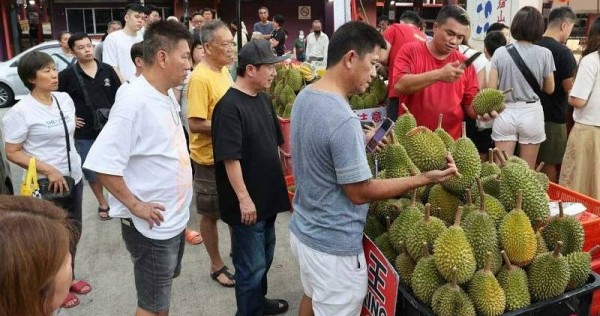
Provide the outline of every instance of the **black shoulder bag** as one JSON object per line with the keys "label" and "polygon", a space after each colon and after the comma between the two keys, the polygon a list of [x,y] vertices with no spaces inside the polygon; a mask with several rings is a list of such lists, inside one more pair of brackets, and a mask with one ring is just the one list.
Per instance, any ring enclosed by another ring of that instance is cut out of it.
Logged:
{"label": "black shoulder bag", "polygon": [[71,175],[72,172],[70,154],[71,149],[70,146],[70,140],[65,118],[57,98],[53,96],[57,103],[57,104],[65,132],[66,148],[68,162],[69,174],[70,175],[64,176],[68,186],[66,191],[61,194],[49,189],[49,179],[45,178],[38,180],[39,187],[39,192],[42,198],[46,200],[49,200],[65,208],[67,208],[72,195],[72,190],[75,186],[75,182]]}
{"label": "black shoulder bag", "polygon": [[86,105],[89,109],[92,114],[93,124],[93,129],[96,131],[100,131],[104,126],[108,120],[110,109],[106,108],[98,108],[94,107],[89,96],[87,88],[80,73],[79,74],[78,68],[76,64],[72,64],[72,69],[79,82],[84,98]]}
{"label": "black shoulder bag", "polygon": [[542,92],[540,86],[538,82],[533,75],[516,49],[513,44],[509,44],[511,45],[506,46],[508,52],[516,65],[536,95],[540,96]]}

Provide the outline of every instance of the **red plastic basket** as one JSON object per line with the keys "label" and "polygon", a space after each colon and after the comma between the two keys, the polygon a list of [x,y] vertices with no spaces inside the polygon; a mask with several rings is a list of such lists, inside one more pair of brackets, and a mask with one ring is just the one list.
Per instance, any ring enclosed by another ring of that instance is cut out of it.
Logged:
{"label": "red plastic basket", "polygon": [[[550,182],[548,193],[551,199],[556,200],[581,203],[586,206],[588,212],[598,216],[600,216],[600,201],[594,199],[559,185]],[[600,217],[589,216],[590,217],[595,217],[583,219],[588,216],[579,217],[585,233],[585,240],[583,250],[586,251],[590,249],[596,245],[600,244]],[[600,258],[600,253],[596,253],[593,259]]]}
{"label": "red plastic basket", "polygon": [[[294,179],[292,175],[289,175],[285,177],[286,187],[287,187],[291,186],[295,184]],[[291,212],[292,210],[293,212],[293,201],[294,195],[295,193],[288,190],[288,195],[290,202],[290,203],[292,206]]]}

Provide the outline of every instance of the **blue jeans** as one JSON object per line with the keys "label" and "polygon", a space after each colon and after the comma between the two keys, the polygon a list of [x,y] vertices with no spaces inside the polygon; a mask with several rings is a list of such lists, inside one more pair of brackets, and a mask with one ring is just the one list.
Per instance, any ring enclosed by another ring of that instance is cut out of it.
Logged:
{"label": "blue jeans", "polygon": [[232,225],[232,239],[233,261],[235,269],[235,279],[236,283],[235,290],[237,306],[237,316],[246,316],[263,315],[264,311],[264,301],[267,290],[267,275],[273,260],[274,251],[276,240],[274,224],[275,217],[271,220],[267,221],[260,221],[255,224],[250,226],[244,225]]}

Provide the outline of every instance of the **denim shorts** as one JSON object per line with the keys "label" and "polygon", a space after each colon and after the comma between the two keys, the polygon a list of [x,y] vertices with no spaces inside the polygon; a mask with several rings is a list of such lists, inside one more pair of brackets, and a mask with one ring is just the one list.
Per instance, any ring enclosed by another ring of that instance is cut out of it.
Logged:
{"label": "denim shorts", "polygon": [[[81,164],[83,165],[89,152],[91,147],[95,140],[93,139],[75,139],[75,147],[81,158]],[[96,172],[88,169],[83,168],[82,170],[85,178],[88,182],[95,182],[97,179]]]}
{"label": "denim shorts", "polygon": [[121,219],[122,236],[127,249],[130,253],[132,261],[134,265],[134,276],[137,294],[138,306],[147,311],[156,313],[168,310],[170,305],[171,290],[173,278],[179,276],[181,269],[181,261],[184,253],[185,237],[184,232],[172,238],[165,240],[158,240],[147,238],[137,231],[132,223],[131,219]]}

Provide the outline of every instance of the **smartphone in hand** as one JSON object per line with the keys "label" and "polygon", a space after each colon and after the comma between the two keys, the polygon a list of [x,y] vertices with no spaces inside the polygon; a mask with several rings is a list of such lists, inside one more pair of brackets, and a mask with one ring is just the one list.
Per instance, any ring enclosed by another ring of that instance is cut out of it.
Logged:
{"label": "smartphone in hand", "polygon": [[386,118],[378,128],[371,139],[367,142],[366,148],[369,152],[373,153],[376,149],[378,144],[388,133],[393,127],[394,123],[391,119],[387,118]]}

